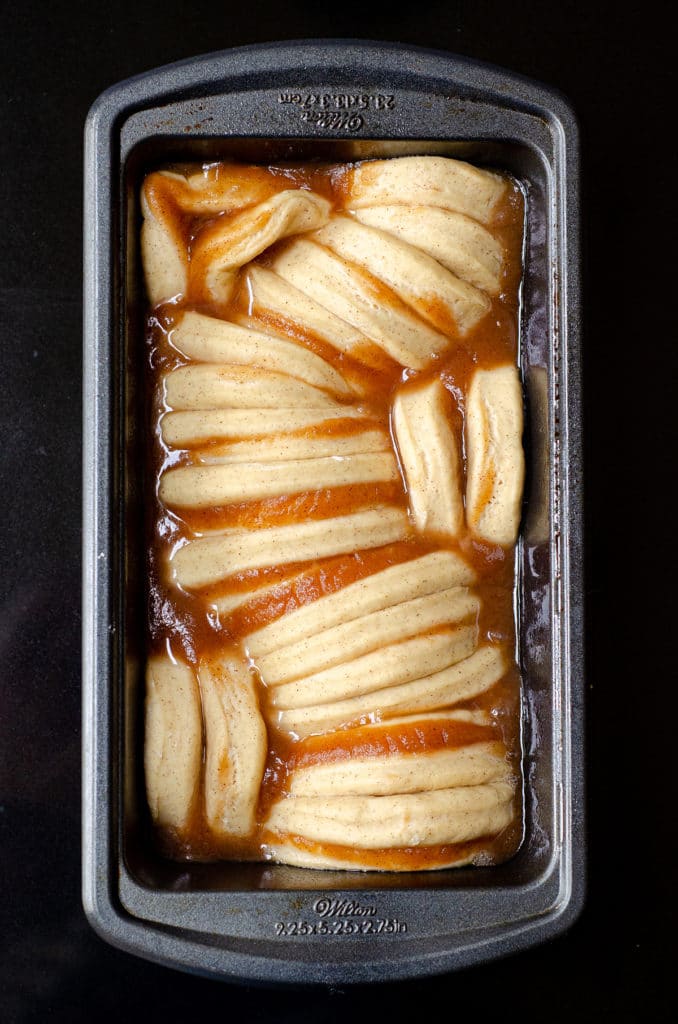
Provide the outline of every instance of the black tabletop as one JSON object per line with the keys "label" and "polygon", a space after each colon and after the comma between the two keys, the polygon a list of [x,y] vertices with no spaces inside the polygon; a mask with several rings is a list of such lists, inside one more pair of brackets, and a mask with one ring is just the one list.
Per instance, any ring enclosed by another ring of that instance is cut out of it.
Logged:
{"label": "black tabletop", "polygon": [[[0,546],[0,867],[3,893],[0,909],[0,1020],[4,1022],[193,1019],[206,1010],[257,1021],[404,1019],[415,1013],[495,1018],[508,1006],[526,1020],[666,1021],[676,1019],[670,987],[676,849],[671,766],[675,669],[672,649],[675,506],[670,481],[675,475],[671,383],[675,376],[675,184],[674,125],[675,69],[667,2],[622,7],[614,4],[452,1],[413,4],[315,5],[301,12],[279,2],[236,4],[162,2],[101,4],[31,1],[3,6],[0,51],[2,141],[0,258],[2,538]],[[103,88],[142,71],[196,54],[259,41],[329,37],[389,40],[431,47],[489,61],[560,89],[572,103],[581,123],[583,152],[584,328],[589,882],[585,911],[568,932],[547,944],[494,963],[426,980],[335,989],[273,990],[200,979],[132,957],[103,943],[88,926],[80,902],[80,566],[82,142],[86,111]]]}

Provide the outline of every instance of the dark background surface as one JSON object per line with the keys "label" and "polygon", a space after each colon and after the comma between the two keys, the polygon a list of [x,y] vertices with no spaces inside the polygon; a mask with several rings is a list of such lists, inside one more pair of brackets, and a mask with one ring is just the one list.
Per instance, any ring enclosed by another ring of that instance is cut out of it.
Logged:
{"label": "dark background surface", "polygon": [[[309,8],[302,13],[279,3],[116,3],[33,3],[3,5],[0,36],[0,109],[3,158],[0,176],[0,378],[2,535],[0,546],[0,811],[0,1022],[180,1019],[206,1014],[268,1022],[400,1020],[440,1014],[496,1020],[506,1006],[528,1021],[670,1021],[677,1017],[669,972],[675,973],[675,782],[672,642],[675,509],[670,486],[675,470],[671,377],[675,382],[675,63],[668,3],[638,4],[627,12],[608,4],[446,2]],[[102,943],[87,925],[80,903],[80,563],[82,130],[89,106],[104,88],[140,71],[201,53],[257,41],[332,37],[398,41],[446,50],[494,63],[557,87],[571,100],[582,128],[585,298],[584,345],[586,447],[588,791],[589,890],[585,912],[567,934],[547,944],[495,963],[428,980],[344,989],[270,990],[200,979],[135,959]]]}

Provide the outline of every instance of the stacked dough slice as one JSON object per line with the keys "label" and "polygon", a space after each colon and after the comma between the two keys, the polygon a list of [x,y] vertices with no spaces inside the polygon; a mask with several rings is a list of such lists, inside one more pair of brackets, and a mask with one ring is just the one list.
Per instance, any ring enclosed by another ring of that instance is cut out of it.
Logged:
{"label": "stacked dough slice", "polygon": [[[461,344],[487,313],[501,286],[502,248],[488,228],[506,181],[457,161],[431,157],[369,162],[351,170],[344,211],[307,189],[273,189],[265,176],[151,176],[144,192],[143,256],[151,300],[156,303],[191,294],[205,301],[226,302],[238,281],[249,292],[249,313],[228,320],[188,310],[176,317],[170,338],[181,363],[164,375],[163,441],[182,454],[181,465],[166,469],[159,482],[159,500],[191,524],[191,515],[209,509],[217,526],[191,529],[167,567],[174,585],[212,603],[220,615],[275,591],[265,571],[287,567],[296,581],[329,558],[378,548],[423,535],[430,551],[403,559],[283,613],[196,667],[167,655],[149,662],[146,726],[146,776],[154,820],[181,833],[201,811],[216,836],[266,842],[270,857],[308,866],[378,867],[384,850],[441,848],[435,866],[464,862],[470,855],[454,845],[495,836],[513,818],[515,785],[499,735],[486,713],[458,707],[494,687],[509,666],[500,647],[479,642],[474,574],[453,543],[467,530],[492,543],[511,545],[517,532],[522,484],[521,401],[516,369],[509,366],[475,372],[466,401],[466,470],[446,406],[450,397],[438,377],[397,390],[390,421],[375,413],[351,365],[426,371],[452,343]],[[218,526],[220,510],[339,488],[392,488],[402,483],[408,492],[409,514],[398,501],[362,501],[336,515],[279,521],[265,514],[251,527]],[[259,800],[267,755],[283,736],[294,752],[285,768],[283,786],[260,821]],[[199,235],[189,252],[181,233],[181,215],[226,212]],[[338,354],[331,362],[274,324],[294,324],[298,337],[313,337]],[[249,590],[222,585],[237,574],[250,576]],[[430,746],[421,737],[432,732],[445,738]]]}
{"label": "stacked dough slice", "polygon": [[[302,607],[247,636],[245,644],[269,691],[269,726],[298,738],[298,751],[285,794],[275,802],[267,820],[275,856],[294,864],[348,867],[357,865],[345,852],[328,850],[328,845],[362,850],[362,866],[379,866],[369,851],[458,843],[500,831],[511,819],[513,791],[503,750],[485,715],[454,711],[455,705],[481,694],[499,680],[507,667],[499,648],[478,644],[476,623],[479,601],[468,585],[473,577],[465,562],[450,551],[440,550],[382,570]],[[445,722],[451,737],[438,751],[412,741],[440,720]],[[454,725],[469,717],[484,728],[473,741],[456,743]],[[401,749],[393,748],[392,731],[406,729],[411,741]],[[320,756],[305,764],[319,736],[324,738]],[[447,853],[450,863],[459,862],[459,852]],[[384,750],[378,741],[384,733],[389,737]],[[290,837],[305,839],[301,845]]]}
{"label": "stacked dough slice", "polygon": [[[218,508],[315,491],[364,484],[390,484],[399,477],[386,426],[375,424],[341,375],[317,355],[300,344],[221,320],[187,311],[171,334],[172,343],[190,362],[168,373],[165,380],[165,399],[171,410],[162,420],[163,437],[170,447],[186,446],[191,455],[189,464],[166,471],[160,481],[159,497],[167,506],[181,511]],[[177,585],[188,590],[202,589],[238,573],[334,556],[359,548],[376,547],[405,537],[409,528],[406,515],[397,507],[377,504],[332,517],[277,525],[274,517],[264,527],[216,529],[192,539],[176,552],[171,568]]]}
{"label": "stacked dough slice", "polygon": [[147,792],[152,816],[157,824],[182,834],[199,815],[202,804],[207,822],[215,834],[238,838],[249,836],[256,828],[256,811],[267,752],[267,736],[252,675],[241,660],[234,657],[203,661],[198,671],[169,657],[150,658],[147,673],[145,764]]}
{"label": "stacked dough slice", "polygon": [[452,429],[449,415],[450,395],[439,379],[399,390],[393,403],[392,426],[409,495],[411,514],[418,529],[432,531],[456,540],[467,531],[484,541],[507,547],[515,543],[519,527],[524,473],[524,458],[521,440],[523,425],[521,390],[516,366],[503,365],[495,368],[475,370],[466,398],[464,443],[467,461],[465,479],[462,464],[461,440]]}

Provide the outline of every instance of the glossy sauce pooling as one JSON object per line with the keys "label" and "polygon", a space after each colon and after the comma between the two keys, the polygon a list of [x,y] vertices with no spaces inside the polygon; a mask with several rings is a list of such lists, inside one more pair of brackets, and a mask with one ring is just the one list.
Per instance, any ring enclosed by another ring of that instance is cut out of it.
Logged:
{"label": "glossy sauce pooling", "polygon": [[[360,396],[347,399],[346,406],[360,404],[360,417],[337,415],[289,432],[291,436],[345,438],[372,427],[389,431],[393,392],[405,382],[441,379],[451,397],[449,415],[451,427],[463,436],[466,394],[474,371],[517,362],[524,209],[522,191],[511,181],[488,227],[504,248],[501,290],[477,325],[461,338],[446,309],[432,297],[429,321],[451,340],[447,350],[421,371],[403,367],[372,342],[344,353],[295,319],[253,306],[245,272],[252,265],[268,269],[291,240],[283,238],[238,271],[228,301],[214,300],[206,286],[205,252],[210,238],[241,212],[292,188],[308,189],[329,200],[335,213],[343,210],[352,171],[351,165],[296,165],[273,167],[245,167],[223,164],[203,167],[202,180],[210,183],[201,210],[183,175],[199,172],[201,168],[177,168],[177,176],[150,175],[143,188],[148,208],[170,225],[178,246],[188,253],[185,293],[150,310],[147,323],[149,421],[148,475],[149,596],[148,655],[168,655],[197,668],[201,660],[231,652],[244,658],[242,644],[245,637],[295,610],[384,569],[443,548],[459,552],[476,573],[474,591],[481,599],[476,621],[478,641],[499,646],[506,654],[507,671],[498,683],[472,699],[456,704],[453,711],[487,713],[484,721],[435,721],[411,724],[356,722],[353,727],[299,739],[278,727],[271,694],[255,672],[261,708],[268,727],[268,754],[260,793],[257,829],[245,839],[225,839],[213,833],[207,822],[201,786],[185,828],[160,830],[160,845],[169,857],[205,859],[232,858],[256,860],[268,857],[276,842],[264,824],[269,807],[287,791],[291,772],[300,767],[390,752],[433,751],[497,739],[504,745],[511,778],[520,777],[519,674],[515,663],[514,550],[482,541],[465,531],[456,541],[427,531],[372,548],[315,559],[240,569],[202,586],[178,587],[172,571],[172,555],[190,540],[217,536],[223,529],[253,529],[322,520],[383,504],[408,513],[408,493],[401,479],[340,486],[194,508],[168,507],[159,497],[161,475],[170,469],[208,461],[225,445],[262,441],[268,434],[263,419],[261,433],[218,435],[174,447],[163,439],[161,422],[169,409],[165,391],[168,372],[192,363],[172,343],[172,330],[186,310],[247,326],[302,345],[340,373]],[[520,786],[516,787],[513,822],[499,834],[456,844],[363,850],[289,836],[291,845],[361,868],[414,870],[464,862],[494,863],[513,854],[521,838]],[[357,271],[375,299],[398,308],[406,305],[393,290],[361,269]]]}

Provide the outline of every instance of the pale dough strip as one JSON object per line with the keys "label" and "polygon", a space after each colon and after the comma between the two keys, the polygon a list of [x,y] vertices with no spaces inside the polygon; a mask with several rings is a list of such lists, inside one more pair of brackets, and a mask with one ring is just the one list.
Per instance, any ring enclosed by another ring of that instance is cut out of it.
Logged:
{"label": "pale dough strip", "polygon": [[279,648],[296,642],[317,633],[395,604],[436,591],[474,582],[474,574],[462,557],[451,551],[440,550],[387,568],[348,585],[340,590],[293,611],[282,618],[250,634],[247,638],[248,650],[253,657],[261,657]]}
{"label": "pale dough strip", "polygon": [[388,506],[378,506],[348,515],[284,526],[252,530],[227,530],[218,535],[193,540],[176,551],[171,562],[171,568],[176,584],[190,589],[207,586],[244,570],[319,559],[366,548],[378,547],[406,538],[410,531],[407,515],[401,509]]}
{"label": "pale dough strip", "polygon": [[434,674],[405,684],[380,690],[376,700],[374,693],[330,704],[278,712],[277,728],[303,738],[310,735],[330,732],[347,725],[368,721],[375,723],[401,715],[411,716],[416,712],[436,711],[475,697],[487,690],[501,679],[506,669],[505,659],[501,649],[486,645],[461,662]]}
{"label": "pale dough strip", "polygon": [[399,603],[348,622],[343,623],[255,659],[256,665],[266,685],[275,686],[345,662],[393,642],[427,632],[437,627],[457,622],[477,614],[480,600],[463,587],[453,587]]}

